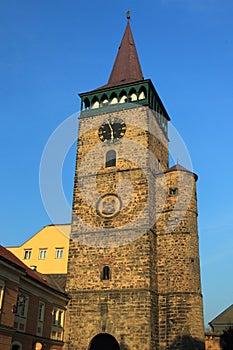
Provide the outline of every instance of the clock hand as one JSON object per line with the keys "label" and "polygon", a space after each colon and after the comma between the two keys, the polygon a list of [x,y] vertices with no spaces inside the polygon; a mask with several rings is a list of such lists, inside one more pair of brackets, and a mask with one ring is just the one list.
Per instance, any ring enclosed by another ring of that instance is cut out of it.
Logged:
{"label": "clock hand", "polygon": [[109,121],[110,120],[107,121],[110,129],[111,138],[113,141],[114,138],[113,129]]}

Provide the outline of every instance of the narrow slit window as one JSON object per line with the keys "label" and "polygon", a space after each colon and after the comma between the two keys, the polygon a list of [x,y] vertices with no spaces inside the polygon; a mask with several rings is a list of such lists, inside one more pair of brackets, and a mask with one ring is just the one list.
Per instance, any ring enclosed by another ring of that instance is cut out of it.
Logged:
{"label": "narrow slit window", "polygon": [[109,150],[106,155],[106,167],[111,167],[116,166],[116,152],[113,150]]}
{"label": "narrow slit window", "polygon": [[38,318],[39,323],[40,322],[43,322],[44,321],[44,317],[45,305],[43,302],[39,302]]}
{"label": "narrow slit window", "polygon": [[102,280],[109,280],[110,278],[110,270],[109,266],[104,266],[102,272]]}

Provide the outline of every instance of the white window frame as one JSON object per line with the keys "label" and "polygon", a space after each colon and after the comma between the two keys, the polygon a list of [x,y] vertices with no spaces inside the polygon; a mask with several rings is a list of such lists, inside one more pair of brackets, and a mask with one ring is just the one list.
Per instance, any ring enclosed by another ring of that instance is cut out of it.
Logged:
{"label": "white window frame", "polygon": [[52,314],[52,322],[51,333],[51,337],[52,339],[61,340],[63,339],[64,328],[65,310],[62,308],[58,306],[54,306]]}
{"label": "white window frame", "polygon": [[45,304],[44,302],[40,300],[39,303],[38,311],[37,324],[37,336],[42,336],[43,332],[44,322],[45,308]]}
{"label": "white window frame", "polygon": [[38,320],[39,322],[43,322],[44,320],[45,304],[45,303],[41,301],[39,302],[38,315]]}
{"label": "white window frame", "polygon": [[39,259],[41,260],[45,260],[47,256],[47,248],[40,248],[39,251]]}
{"label": "white window frame", "polygon": [[56,248],[55,258],[58,259],[62,259],[63,258],[64,248]]}
{"label": "white window frame", "polygon": [[24,252],[24,260],[30,260],[31,259],[32,249],[25,249]]}
{"label": "white window frame", "polygon": [[17,316],[21,318],[27,318],[27,314],[28,310],[29,299],[28,295],[25,294],[21,292],[18,295],[17,303],[16,308],[16,316]]}
{"label": "white window frame", "polygon": [[[15,306],[16,310],[15,311],[15,317],[14,321],[16,325],[16,329],[19,330],[21,331],[19,332],[25,332],[26,328],[27,319],[28,315],[29,297],[28,295],[23,292],[25,291],[19,291],[18,294],[17,303]],[[22,327],[23,325],[23,329]]]}
{"label": "white window frame", "polygon": [[55,307],[53,310],[52,317],[52,325],[54,326],[63,327],[64,321],[64,310],[60,308]]}

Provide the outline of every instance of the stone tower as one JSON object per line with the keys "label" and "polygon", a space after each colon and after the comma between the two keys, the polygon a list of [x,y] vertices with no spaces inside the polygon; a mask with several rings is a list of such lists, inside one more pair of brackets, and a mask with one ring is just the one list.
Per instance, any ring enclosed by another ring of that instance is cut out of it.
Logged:
{"label": "stone tower", "polygon": [[67,290],[71,298],[68,307],[66,321],[65,348],[69,350],[131,350],[204,349],[204,335],[197,224],[196,175],[180,165],[168,167],[168,123],[170,119],[151,81],[143,78],[142,72],[130,26],[129,20],[110,76],[107,84],[90,92],[80,94],[82,106],[79,121],[78,145],[74,186],[72,227],[68,267]]}

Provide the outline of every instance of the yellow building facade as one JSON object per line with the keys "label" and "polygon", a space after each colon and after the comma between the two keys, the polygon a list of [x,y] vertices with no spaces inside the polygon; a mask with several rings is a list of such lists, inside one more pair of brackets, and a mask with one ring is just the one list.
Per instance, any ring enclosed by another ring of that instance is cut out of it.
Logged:
{"label": "yellow building facade", "polygon": [[12,246],[7,248],[28,266],[44,274],[67,274],[68,251],[69,247],[70,228],[71,228],[70,224],[62,224],[60,225],[49,225],[44,227],[38,232],[20,246]]}

